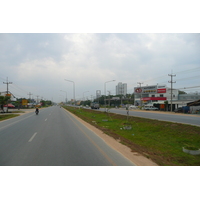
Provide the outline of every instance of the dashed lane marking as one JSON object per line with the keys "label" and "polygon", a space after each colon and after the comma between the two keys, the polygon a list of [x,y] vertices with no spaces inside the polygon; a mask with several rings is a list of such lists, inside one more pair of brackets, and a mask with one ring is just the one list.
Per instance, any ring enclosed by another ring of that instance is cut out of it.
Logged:
{"label": "dashed lane marking", "polygon": [[38,132],[34,133],[32,137],[30,138],[28,142],[31,142],[37,134],[37,133]]}

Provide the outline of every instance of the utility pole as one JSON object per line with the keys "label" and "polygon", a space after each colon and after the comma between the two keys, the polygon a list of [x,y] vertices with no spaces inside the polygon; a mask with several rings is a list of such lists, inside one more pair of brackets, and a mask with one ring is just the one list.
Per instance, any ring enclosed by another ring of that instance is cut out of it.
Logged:
{"label": "utility pole", "polygon": [[139,83],[140,89],[140,104],[142,108],[142,99],[141,101],[142,97],[142,92],[141,85],[144,83],[140,82],[137,82],[138,85]]}
{"label": "utility pole", "polygon": [[34,95],[29,92],[27,95],[29,95],[29,99],[31,99],[31,95]]}
{"label": "utility pole", "polygon": [[[7,78],[7,82],[3,82],[3,84],[7,84],[7,95],[5,96],[8,96],[9,89],[8,88],[9,84],[12,84],[12,82],[8,82],[8,76]],[[7,113],[8,111],[8,99],[7,101]]]}
{"label": "utility pole", "polygon": [[7,78],[7,82],[3,82],[3,84],[7,84],[7,96],[8,94],[9,89],[8,91],[8,85],[11,84],[12,84],[12,82],[8,82],[8,76]]}
{"label": "utility pole", "polygon": [[[29,103],[32,103],[31,102],[31,95],[34,95],[29,92],[30,93],[26,95],[29,95]],[[32,104],[28,104],[30,105]]]}
{"label": "utility pole", "polygon": [[38,99],[39,95],[35,96],[37,97],[37,105],[38,103]]}
{"label": "utility pole", "polygon": [[168,74],[168,76],[171,76],[171,81],[169,81],[167,82],[171,83],[171,107],[170,105],[171,108],[170,109],[172,113],[172,98],[173,92],[172,94],[173,87],[173,83],[176,83],[176,81],[173,81],[173,77],[177,76],[174,74]]}

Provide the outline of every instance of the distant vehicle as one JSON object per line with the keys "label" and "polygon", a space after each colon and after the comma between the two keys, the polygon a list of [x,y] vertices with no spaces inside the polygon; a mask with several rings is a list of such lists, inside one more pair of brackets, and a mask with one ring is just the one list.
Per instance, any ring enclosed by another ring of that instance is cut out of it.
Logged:
{"label": "distant vehicle", "polygon": [[94,102],[93,101],[90,105],[91,109],[99,109],[100,107],[98,103]]}
{"label": "distant vehicle", "polygon": [[144,106],[144,108],[142,109],[147,110],[160,110],[156,107],[152,106]]}
{"label": "distant vehicle", "polygon": [[37,108],[35,112],[36,114],[37,116],[39,114],[39,110]]}
{"label": "distant vehicle", "polygon": [[128,109],[138,109],[138,106],[132,105],[128,107],[130,108]]}
{"label": "distant vehicle", "polygon": [[176,113],[182,113],[183,112],[183,108],[181,107],[178,108],[173,111]]}

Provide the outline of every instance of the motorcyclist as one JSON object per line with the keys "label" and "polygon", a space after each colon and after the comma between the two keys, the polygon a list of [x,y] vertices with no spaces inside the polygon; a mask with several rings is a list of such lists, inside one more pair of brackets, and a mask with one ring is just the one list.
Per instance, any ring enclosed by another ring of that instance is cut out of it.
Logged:
{"label": "motorcyclist", "polygon": [[36,111],[35,112],[36,114],[39,113],[39,109],[40,108],[36,107]]}

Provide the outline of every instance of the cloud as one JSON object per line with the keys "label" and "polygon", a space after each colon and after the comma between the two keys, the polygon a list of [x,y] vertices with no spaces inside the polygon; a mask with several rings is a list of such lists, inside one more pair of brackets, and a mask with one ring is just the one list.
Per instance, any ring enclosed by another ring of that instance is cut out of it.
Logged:
{"label": "cloud", "polygon": [[[1,62],[0,66],[1,72],[1,79],[8,77],[14,83],[11,87],[15,93],[15,83],[28,92],[40,95],[46,95],[46,99],[54,96],[58,101],[60,94],[60,90],[67,90],[69,99],[73,96],[71,83],[64,81],[64,79],[73,80],[76,84],[76,93],[81,99],[83,91],[91,91],[87,95],[95,95],[96,90],[104,91],[104,82],[111,80],[117,80],[107,85],[108,89],[115,93],[115,85],[119,82],[128,83],[128,89],[131,94],[133,87],[137,85],[137,82],[144,82],[144,84],[156,84],[160,82],[167,84],[169,79],[168,74],[172,72],[177,74],[177,87],[200,84],[194,79],[187,79],[188,74],[179,74],[178,72],[195,68],[200,67],[200,60],[199,56],[200,48],[200,34],[117,34],[114,33],[110,34],[0,34],[0,56]],[[189,71],[191,73],[191,77],[198,74],[193,73]],[[1,90],[5,85],[0,85]],[[27,94],[21,91],[23,96]],[[181,77],[186,79],[181,81]]]}

